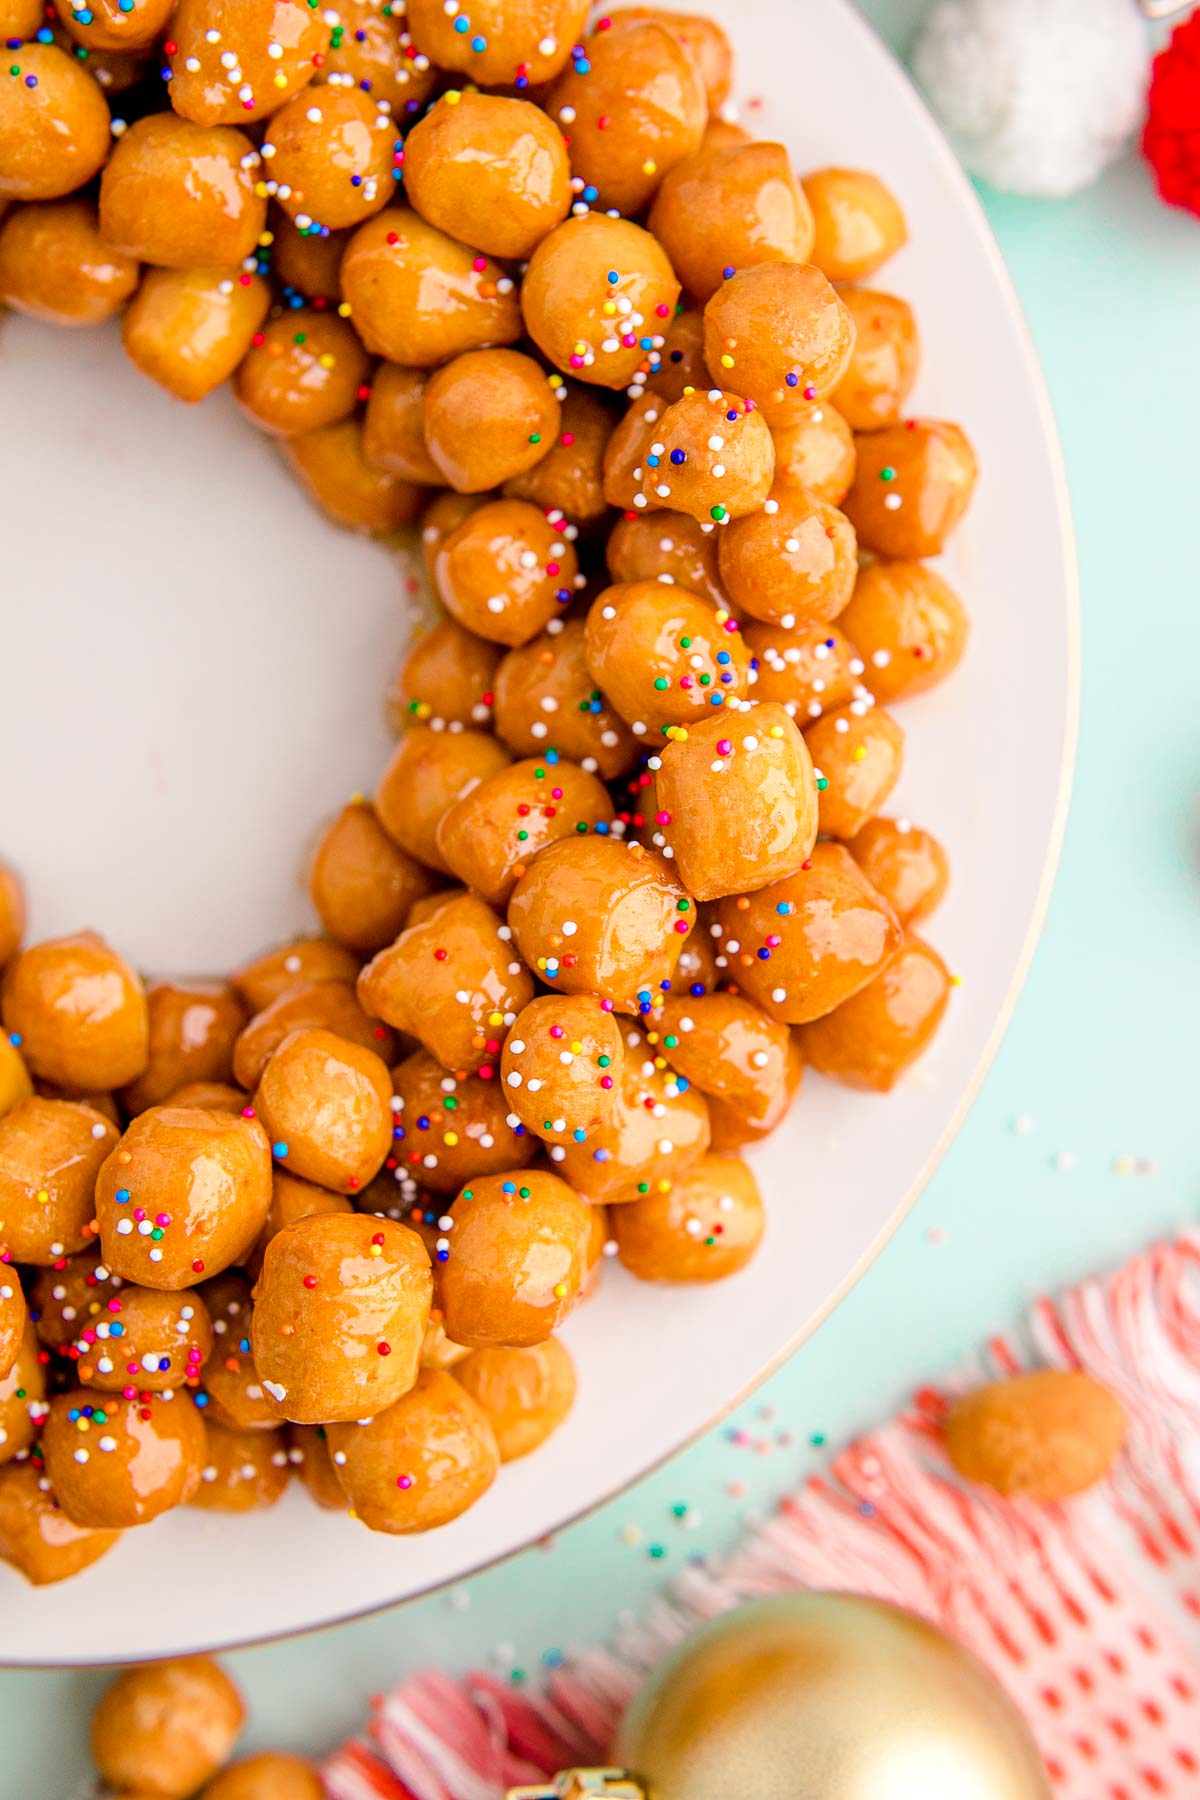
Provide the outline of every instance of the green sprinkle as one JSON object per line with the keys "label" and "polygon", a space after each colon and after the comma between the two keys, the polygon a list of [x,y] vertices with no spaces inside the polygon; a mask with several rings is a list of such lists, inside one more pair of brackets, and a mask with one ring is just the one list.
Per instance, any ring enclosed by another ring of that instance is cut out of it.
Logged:
{"label": "green sprinkle", "polygon": [[598,1063],[601,1068],[608,1068],[611,1063],[611,1058],[607,1055],[601,1055],[598,1059]]}
{"label": "green sprinkle", "polygon": [[637,1184],[637,1192],[644,1194],[649,1192],[649,1183],[644,1181]]}
{"label": "green sprinkle", "polygon": [[821,1447],[825,1445],[826,1441],[826,1434],[820,1431],[815,1431],[810,1434],[809,1441],[813,1447]]}
{"label": "green sprinkle", "polygon": [[521,829],[517,834],[517,838],[519,842],[525,842],[528,838],[529,834],[527,830]]}
{"label": "green sprinkle", "polygon": [[528,442],[535,445],[540,443],[542,441],[540,433],[529,434]]}
{"label": "green sprinkle", "polygon": [[442,1103],[444,1108],[451,1111],[456,1110],[458,1103],[454,1097],[450,1096],[444,1096]]}
{"label": "green sprinkle", "polygon": [[666,1556],[667,1552],[666,1547],[657,1543],[653,1543],[648,1548],[648,1554],[652,1560],[661,1560]]}
{"label": "green sprinkle", "polygon": [[890,482],[895,479],[896,470],[892,467],[888,466],[880,469],[880,479],[885,482]]}
{"label": "green sprinkle", "polygon": [[719,504],[710,509],[710,515],[713,520],[717,522],[723,522],[727,517],[727,509],[722,505]]}
{"label": "green sprinkle", "polygon": [[653,686],[658,691],[662,691],[666,690],[669,684],[667,678],[660,676],[654,680]]}
{"label": "green sprinkle", "polygon": [[688,1511],[687,1503],[677,1502],[672,1505],[671,1510],[672,1516],[678,1519],[684,1518]]}
{"label": "green sprinkle", "polygon": [[690,901],[686,899],[681,899],[677,904],[676,910],[682,914],[690,910]]}
{"label": "green sprinkle", "polygon": [[531,1192],[528,1187],[522,1187],[518,1190],[519,1196],[523,1199],[529,1199]]}
{"label": "green sprinkle", "polygon": [[822,776],[818,778],[816,783],[818,792],[822,792],[826,790],[829,784],[828,779]]}
{"label": "green sprinkle", "polygon": [[692,642],[692,638],[689,636],[685,636],[680,638],[680,646],[684,649],[690,649]]}
{"label": "green sprinkle", "polygon": [[667,1035],[663,1040],[665,1048],[672,1049],[678,1046],[679,1040],[677,1036],[671,1035]]}

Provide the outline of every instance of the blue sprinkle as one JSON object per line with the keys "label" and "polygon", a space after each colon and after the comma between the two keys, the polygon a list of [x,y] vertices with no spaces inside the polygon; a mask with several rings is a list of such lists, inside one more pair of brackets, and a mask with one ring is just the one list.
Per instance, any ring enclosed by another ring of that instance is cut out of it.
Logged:
{"label": "blue sprinkle", "polygon": [[355,174],[350,176],[351,185],[359,188],[362,184],[362,176]]}
{"label": "blue sprinkle", "polygon": [[574,1141],[578,1143],[585,1141],[586,1133],[582,1128],[576,1128],[572,1134]]}
{"label": "blue sprinkle", "polygon": [[731,659],[731,654],[726,650],[720,650],[717,654],[716,659],[717,663],[722,666],[730,664]]}
{"label": "blue sprinkle", "polygon": [[[725,697],[719,692],[709,694],[709,704],[718,707],[722,705]],[[721,679],[728,679],[726,676]]]}
{"label": "blue sprinkle", "polygon": [[591,71],[591,64],[586,58],[582,58],[574,63],[575,72],[580,75],[585,75]]}
{"label": "blue sprinkle", "polygon": [[13,1032],[9,1034],[9,1041],[14,1048],[19,1047],[23,1041],[22,1036],[19,1032]]}
{"label": "blue sprinkle", "polygon": [[551,749],[546,754],[545,761],[551,766],[556,766],[560,759],[560,754],[557,749]]}
{"label": "blue sprinkle", "polygon": [[437,1259],[440,1263],[446,1263],[449,1259],[449,1252],[446,1250],[438,1250],[436,1253]]}
{"label": "blue sprinkle", "polygon": [[516,1192],[515,1184],[511,1182],[506,1182],[502,1184],[502,1192],[510,1195]]}
{"label": "blue sprinkle", "polygon": [[423,1115],[417,1118],[417,1125],[418,1129],[424,1130],[429,1128],[430,1123],[429,1116]]}
{"label": "blue sprinkle", "polygon": [[593,203],[598,197],[598,189],[592,185],[588,185],[583,189],[582,198],[589,203]]}
{"label": "blue sprinkle", "polygon": [[620,278],[618,271],[610,270],[607,275],[607,280],[610,284],[614,285],[618,283]]}
{"label": "blue sprinkle", "polygon": [[686,462],[687,458],[685,450],[679,449],[674,449],[670,454],[670,459],[673,464],[677,466],[681,465]]}
{"label": "blue sprinkle", "polygon": [[38,78],[34,75],[26,75],[25,80],[26,88],[33,89],[38,86]]}
{"label": "blue sprinkle", "polygon": [[736,422],[739,416],[737,410],[733,409],[728,411],[726,415],[727,421],[732,422]]}
{"label": "blue sprinkle", "polygon": [[861,1515],[866,1518],[870,1518],[874,1516],[876,1511],[874,1504],[868,1501],[864,1501],[860,1503],[859,1510]]}
{"label": "blue sprinkle", "polygon": [[248,1354],[251,1348],[249,1338],[243,1337],[239,1342],[239,1350],[244,1354]]}
{"label": "blue sprinkle", "polygon": [[288,1154],[288,1145],[283,1142],[276,1142],[272,1147],[272,1152],[275,1157],[280,1158],[285,1158]]}
{"label": "blue sprinkle", "polygon": [[663,980],[659,982],[660,989],[664,992],[668,992],[671,990],[672,984],[670,980]]}
{"label": "blue sprinkle", "polygon": [[733,266],[727,266],[723,268],[722,274],[724,279],[728,279],[734,276],[735,270]]}
{"label": "blue sprinkle", "polygon": [[125,1326],[119,1322],[114,1322],[110,1324],[109,1331],[110,1336],[119,1337],[123,1336],[125,1332]]}
{"label": "blue sprinkle", "polygon": [[547,1668],[558,1668],[564,1661],[564,1654],[562,1650],[555,1648],[546,1648],[541,1654],[541,1661]]}
{"label": "blue sprinkle", "polygon": [[126,1188],[121,1188],[116,1190],[114,1198],[118,1204],[122,1205],[127,1203],[131,1199],[130,1191]]}
{"label": "blue sprinkle", "polygon": [[700,982],[696,982],[690,985],[689,993],[694,997],[702,997],[706,992],[705,984]]}
{"label": "blue sprinkle", "polygon": [[473,52],[480,53],[486,49],[486,39],[481,36],[477,36],[471,40],[471,48]]}
{"label": "blue sprinkle", "polygon": [[785,377],[786,385],[793,388],[797,386],[799,381],[798,375],[793,372],[789,372]]}
{"label": "blue sprinkle", "polygon": [[469,20],[464,16],[460,16],[454,20],[453,30],[457,33],[464,34],[469,30]]}
{"label": "blue sprinkle", "polygon": [[657,468],[660,464],[662,458],[652,455],[647,455],[646,461],[648,466],[652,468]]}
{"label": "blue sprinkle", "polygon": [[786,901],[782,901],[776,904],[776,913],[782,916],[789,916],[793,909],[791,903]]}
{"label": "blue sprinkle", "polygon": [[689,1083],[685,1077],[677,1075],[675,1078],[677,1087],[680,1093],[684,1093],[688,1091]]}
{"label": "blue sprinkle", "polygon": [[764,946],[757,951],[757,956],[759,960],[765,961],[770,959],[770,950]]}
{"label": "blue sprinkle", "polygon": [[596,833],[603,836],[608,834],[610,829],[609,824],[605,821],[598,821],[593,828]]}
{"label": "blue sprinkle", "polygon": [[392,1136],[395,1141],[403,1141],[406,1136],[406,1129],[402,1126],[394,1126]]}
{"label": "blue sprinkle", "polygon": [[170,1358],[167,1356],[160,1357],[158,1366],[160,1372],[165,1372],[169,1370],[170,1366]]}
{"label": "blue sprinkle", "polygon": [[[36,34],[36,42],[43,44],[48,44],[53,42],[53,32],[47,27],[42,27]],[[13,47],[16,47],[17,40],[11,40]]]}
{"label": "blue sprinkle", "polygon": [[208,1394],[200,1392],[194,1396],[194,1403],[196,1407],[202,1409],[208,1406],[209,1400]]}
{"label": "blue sprinkle", "polygon": [[596,1149],[593,1153],[593,1159],[597,1162],[602,1163],[610,1159],[610,1151],[606,1148],[601,1147]]}

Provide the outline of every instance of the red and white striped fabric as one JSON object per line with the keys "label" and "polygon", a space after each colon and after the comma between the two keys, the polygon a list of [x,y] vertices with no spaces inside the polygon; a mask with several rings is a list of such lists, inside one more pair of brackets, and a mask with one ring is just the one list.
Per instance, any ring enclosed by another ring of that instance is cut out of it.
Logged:
{"label": "red and white striped fabric", "polygon": [[[918,1395],[911,1410],[841,1452],[723,1565],[689,1569],[647,1619],[609,1645],[573,1654],[539,1692],[517,1692],[486,1674],[417,1676],[375,1703],[368,1737],[337,1752],[323,1770],[331,1800],[498,1800],[508,1785],[537,1779],[568,1765],[603,1761],[622,1710],[650,1667],[697,1624],[750,1596],[807,1586],[845,1589],[893,1600],[939,1623],[982,1656],[1022,1706],[1037,1736],[1061,1800],[1195,1800],[1200,1793],[1200,1234],[1189,1234],[1033,1308],[1024,1335],[991,1341],[977,1363]],[[1126,1451],[1109,1481],[1060,1507],[1009,1502],[960,1482],[941,1454],[938,1424],[950,1397],[979,1380],[1039,1364],[1085,1369],[1119,1395],[1130,1420]]]}

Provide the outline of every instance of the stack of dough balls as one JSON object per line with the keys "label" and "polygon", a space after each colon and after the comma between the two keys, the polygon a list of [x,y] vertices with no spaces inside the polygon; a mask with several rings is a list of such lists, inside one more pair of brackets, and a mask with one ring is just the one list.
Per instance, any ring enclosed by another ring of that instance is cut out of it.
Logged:
{"label": "stack of dough balls", "polygon": [[74,329],[117,319],[125,353],[151,381],[191,404],[228,382],[250,425],[271,437],[309,498],[340,525],[386,538],[414,522],[442,614],[412,647],[387,697],[398,741],[388,767],[327,826],[311,867],[314,930],[213,981],[149,981],[93,931],[26,945],[21,884],[0,868],[0,1555],[36,1584],[74,1574],[175,1505],[238,1512],[274,1504],[294,1476],[318,1504],[395,1535],[440,1527],[482,1498],[503,1462],[531,1453],[569,1414],[577,1378],[559,1331],[611,1258],[648,1283],[714,1282],[743,1268],[764,1234],[763,1200],[742,1151],[783,1122],[805,1072],[878,1093],[891,1089],[938,1029],[952,981],[920,930],[947,887],[948,860],[934,835],[884,811],[901,770],[910,701],[954,670],[968,634],[962,602],[933,566],[973,494],[976,458],[959,426],[907,410],[920,359],[912,308],[874,281],[907,235],[901,205],[874,173],[827,167],[798,179],[782,144],[754,140],[732,113],[730,43],[713,21],[637,6],[587,24],[582,0],[334,0],[91,0],[84,11],[9,0],[0,100],[0,296],[12,309]]}

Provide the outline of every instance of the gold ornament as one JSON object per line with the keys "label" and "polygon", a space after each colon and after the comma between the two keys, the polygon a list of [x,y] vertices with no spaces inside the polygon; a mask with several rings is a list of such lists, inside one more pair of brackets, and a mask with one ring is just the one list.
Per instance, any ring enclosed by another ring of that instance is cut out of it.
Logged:
{"label": "gold ornament", "polygon": [[507,1800],[598,1800],[645,1800],[645,1793],[640,1784],[631,1780],[622,1770],[614,1768],[579,1768],[564,1771],[550,1784],[515,1788],[508,1791]]}

